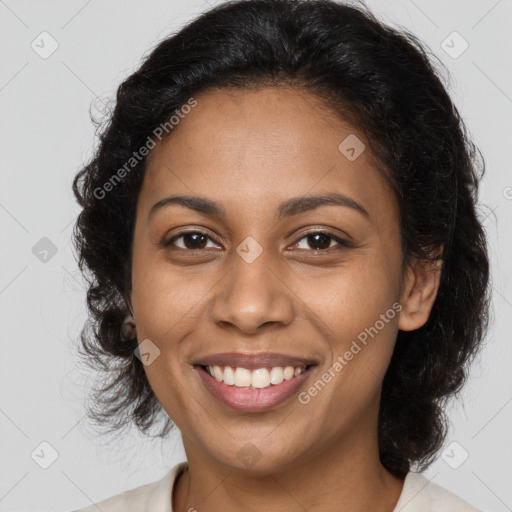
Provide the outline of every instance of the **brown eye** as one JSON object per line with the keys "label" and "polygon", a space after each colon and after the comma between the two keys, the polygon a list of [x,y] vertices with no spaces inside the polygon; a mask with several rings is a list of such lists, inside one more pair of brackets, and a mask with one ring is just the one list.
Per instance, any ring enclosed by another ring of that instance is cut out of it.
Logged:
{"label": "brown eye", "polygon": [[[344,240],[328,232],[318,231],[309,233],[302,237],[296,244],[298,246],[302,243],[304,243],[304,247],[297,247],[300,249],[325,250],[333,247],[332,242],[335,242],[334,248],[336,245],[341,246],[348,247],[351,245]],[[305,243],[303,242],[304,239]]]}
{"label": "brown eye", "polygon": [[327,235],[323,233],[319,233],[317,234],[309,235],[306,237],[308,241],[308,245],[313,249],[325,249],[329,248],[332,240],[332,238]]}
{"label": "brown eye", "polygon": [[[182,232],[163,244],[167,247],[167,246],[173,245],[182,249],[194,250],[198,250],[205,249],[210,238],[209,236],[201,232],[195,231],[191,231],[187,232]],[[181,245],[175,242],[182,239]]]}

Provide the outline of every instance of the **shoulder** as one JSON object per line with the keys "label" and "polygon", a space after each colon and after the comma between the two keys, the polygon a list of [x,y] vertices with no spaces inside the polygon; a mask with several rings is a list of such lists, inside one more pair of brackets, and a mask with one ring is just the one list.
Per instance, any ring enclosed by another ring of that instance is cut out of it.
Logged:
{"label": "shoulder", "polygon": [[402,492],[393,512],[481,512],[453,493],[442,487],[432,482],[420,473],[410,472],[406,475]]}
{"label": "shoulder", "polygon": [[98,512],[99,509],[103,512],[140,512],[144,511],[159,512],[172,512],[171,505],[171,491],[176,477],[186,465],[186,462],[181,462],[172,467],[160,480],[137,487],[123,492],[73,512]]}

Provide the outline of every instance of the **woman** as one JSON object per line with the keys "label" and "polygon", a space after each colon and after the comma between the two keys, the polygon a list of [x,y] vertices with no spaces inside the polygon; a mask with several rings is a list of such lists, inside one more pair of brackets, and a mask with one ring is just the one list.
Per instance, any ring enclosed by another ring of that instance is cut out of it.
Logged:
{"label": "woman", "polygon": [[477,510],[453,494],[426,479],[420,472],[433,461],[446,436],[445,404],[464,384],[469,363],[478,351],[487,328],[489,266],[484,232],[476,213],[478,183],[477,150],[425,50],[413,35],[383,25],[367,9],[321,0],[244,0],[218,5],[157,46],[139,69],[119,87],[116,106],[103,132],[95,158],[75,177],[74,192],[82,208],[74,233],[81,268],[93,276],[87,298],[95,329],[83,331],[84,356],[107,371],[90,416],[115,431],[132,422],[147,434],[160,418],[162,438],[175,424],[182,434],[187,461],[174,466],[163,479],[99,502],[101,511],[323,510],[435,512]]}

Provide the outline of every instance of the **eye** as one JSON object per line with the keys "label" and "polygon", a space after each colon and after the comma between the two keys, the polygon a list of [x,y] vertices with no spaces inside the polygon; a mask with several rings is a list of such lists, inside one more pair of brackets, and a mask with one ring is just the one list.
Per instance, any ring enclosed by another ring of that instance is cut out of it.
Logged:
{"label": "eye", "polygon": [[[310,250],[319,251],[317,250],[323,251],[333,247],[330,243],[335,242],[334,247],[337,242],[338,246],[351,247],[350,243],[331,233],[326,231],[316,231],[305,234],[295,245],[299,245],[302,243],[306,246],[298,247],[300,249]],[[300,242],[304,240],[305,242]]]}
{"label": "eye", "polygon": [[[300,238],[292,247],[296,246],[302,250],[325,251],[337,246],[347,247],[351,247],[351,244],[345,240],[327,231],[313,231]],[[164,247],[173,246],[186,250],[201,250],[213,247],[218,247],[211,237],[206,233],[199,231],[186,231],[180,233],[163,243]],[[208,246],[209,240],[213,245]],[[300,244],[305,244],[301,248]]]}
{"label": "eye", "polygon": [[[166,246],[165,247],[173,245],[181,249],[190,250],[201,250],[207,248],[208,240],[212,240],[207,234],[199,231],[186,231],[179,234],[173,237],[162,245]],[[182,245],[176,244],[175,241],[182,239]]]}

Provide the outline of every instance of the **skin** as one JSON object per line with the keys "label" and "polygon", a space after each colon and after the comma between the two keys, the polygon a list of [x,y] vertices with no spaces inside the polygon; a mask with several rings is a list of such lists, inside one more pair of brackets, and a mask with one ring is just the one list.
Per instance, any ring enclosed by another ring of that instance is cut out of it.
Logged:
{"label": "skin", "polygon": [[[132,288],[128,297],[136,318],[138,341],[149,339],[160,349],[160,355],[144,369],[159,401],[181,431],[189,468],[174,485],[173,510],[183,512],[192,507],[199,511],[304,511],[392,511],[402,491],[403,479],[396,478],[379,463],[377,425],[381,384],[393,351],[398,329],[414,330],[426,323],[439,286],[439,269],[415,260],[403,268],[399,232],[398,204],[391,188],[375,167],[368,147],[354,162],[347,159],[337,147],[352,132],[363,142],[365,137],[343,121],[311,93],[285,87],[254,90],[211,90],[197,97],[197,105],[149,155],[146,174],[138,200],[133,247]],[[206,389],[191,362],[201,356],[221,352],[277,352],[313,358],[319,363],[300,390],[306,390],[344,354],[358,334],[371,326],[398,301],[403,307],[308,404],[301,404],[295,396],[271,410],[257,413],[238,412],[219,403]],[[278,204],[293,197],[334,192],[347,195],[367,209],[368,217],[347,206],[325,205],[277,221]],[[224,219],[178,205],[169,205],[148,216],[153,204],[173,194],[205,197],[221,204],[227,212]],[[254,238],[264,251],[249,264],[235,250],[248,235]],[[308,236],[321,230],[351,242],[348,248],[328,237],[322,249]],[[261,458],[252,466],[247,466],[238,456],[250,442]],[[206,232],[207,239],[178,238],[167,248],[163,244],[184,230]]]}

